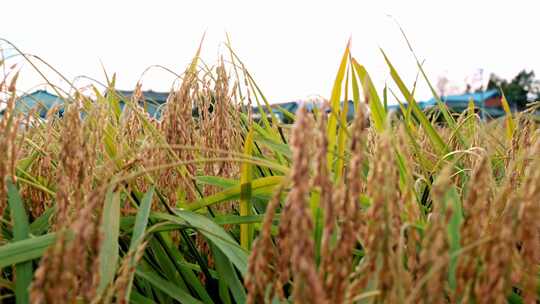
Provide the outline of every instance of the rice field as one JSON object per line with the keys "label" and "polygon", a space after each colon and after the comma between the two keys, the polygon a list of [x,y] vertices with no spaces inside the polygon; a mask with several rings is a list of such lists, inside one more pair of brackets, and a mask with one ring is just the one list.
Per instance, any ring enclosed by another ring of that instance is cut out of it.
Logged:
{"label": "rice field", "polygon": [[[232,49],[212,66],[201,64],[198,52],[174,85],[160,120],[151,118],[141,106],[142,94],[140,83],[129,100],[116,93],[114,76],[108,79],[106,93],[96,86],[92,99],[75,88],[69,94],[50,84],[67,105],[60,116],[58,107],[49,111],[46,120],[14,113],[17,96],[17,70],[0,61],[5,71],[0,89],[8,104],[0,122],[0,300],[6,303],[476,303],[535,303],[539,300],[540,226],[540,130],[531,113],[507,113],[504,119],[485,122],[478,117],[473,106],[460,115],[452,114],[438,98],[438,112],[428,115],[417,106],[413,87],[406,87],[390,57],[382,53],[397,91],[376,89],[367,72],[347,45],[337,68],[333,89],[323,111],[298,110],[290,126],[277,121],[261,88]],[[386,104],[398,101],[403,107],[401,120],[389,116]],[[353,100],[356,116],[348,122],[342,100]],[[430,84],[419,62],[420,75]]]}

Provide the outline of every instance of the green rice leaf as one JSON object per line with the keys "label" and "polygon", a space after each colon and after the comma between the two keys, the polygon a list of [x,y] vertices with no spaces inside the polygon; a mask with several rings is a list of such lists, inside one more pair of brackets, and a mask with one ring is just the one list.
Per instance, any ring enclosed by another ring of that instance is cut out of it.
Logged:
{"label": "green rice leaf", "polygon": [[[9,243],[0,247],[0,268],[1,268],[33,260],[41,257],[47,248],[55,242],[58,235],[57,233],[51,233],[37,237]],[[72,233],[67,233],[66,235],[68,240],[72,239]]]}
{"label": "green rice leaf", "polygon": [[266,146],[272,150],[272,151],[281,153],[284,156],[290,159],[292,158],[292,152],[289,145],[282,143],[277,143],[270,139],[261,137],[261,136],[256,137],[256,142],[261,144],[264,146]]}
{"label": "green rice leaf", "polygon": [[202,302],[193,297],[187,292],[180,288],[176,286],[172,283],[164,279],[158,275],[152,272],[148,271],[144,271],[139,268],[136,271],[136,276],[137,276],[145,280],[158,290],[159,290],[181,303],[192,304],[202,304]]}
{"label": "green rice leaf", "polygon": [[463,220],[463,216],[461,202],[460,198],[455,186],[451,186],[451,187],[446,193],[445,197],[448,208],[449,206],[452,210],[452,216],[448,224],[448,232],[450,244],[450,254],[452,257],[449,263],[449,282],[450,288],[455,290],[457,282],[456,281],[456,274],[458,258],[455,254],[461,249],[460,240],[460,232],[461,224]]}
{"label": "green rice leaf", "polygon": [[116,272],[119,255],[119,248],[118,241],[120,225],[120,193],[116,192],[108,191],[105,201],[101,229],[104,237],[99,255],[100,265],[100,282],[98,288],[98,293],[102,293],[113,280]]}
{"label": "green rice leaf", "polygon": [[219,248],[222,252],[236,267],[242,275],[245,275],[247,271],[247,251],[240,247],[234,239],[218,225],[215,222],[203,215],[188,211],[179,210],[175,213],[181,220],[181,222],[186,222],[195,229],[201,233],[210,241]]}
{"label": "green rice leaf", "polygon": [[[8,179],[7,185],[8,189],[8,201],[11,212],[11,216],[13,223],[13,240],[16,242],[26,240],[29,238],[29,221],[21,198],[18,190],[14,184]],[[33,277],[32,266],[32,261],[24,261],[15,265],[16,274],[15,281],[15,287],[16,303],[18,304],[29,303],[29,287]]]}
{"label": "green rice leaf", "polygon": [[234,225],[248,223],[261,223],[263,220],[265,215],[264,214],[260,214],[258,215],[243,216],[233,215],[220,215],[215,217],[214,220],[218,225]]}
{"label": "green rice leaf", "polygon": [[[223,253],[216,246],[212,246],[213,248],[212,252],[214,256],[217,270],[220,277],[219,283],[226,286],[225,290],[230,289],[231,292],[236,303],[246,303],[246,295],[245,290],[242,283],[239,278],[231,263]],[[226,298],[228,298],[228,290]]]}
{"label": "green rice leaf", "polygon": [[[194,274],[193,270],[201,272],[201,268],[200,265],[193,264],[186,262],[182,252],[172,244],[170,244],[170,237],[168,237],[169,246],[165,249],[168,255],[167,258],[175,265],[170,268],[176,267],[179,272],[180,276],[175,276],[173,283],[180,282],[180,284],[176,283],[177,286],[181,286],[185,291],[189,290],[187,286],[191,287],[202,301],[207,304],[212,304],[214,303],[211,298],[206,289],[202,284],[199,278]],[[214,278],[218,277],[216,272],[208,268],[210,275]],[[160,233],[159,237],[165,237],[166,235]],[[167,216],[174,217],[173,215],[163,214]]]}
{"label": "green rice leaf", "polygon": [[238,180],[227,178],[216,176],[197,176],[196,179],[199,182],[203,184],[211,185],[216,186],[223,188],[228,188],[239,184]]}
{"label": "green rice leaf", "polygon": [[[226,189],[213,195],[208,196],[204,197],[197,201],[185,204],[182,208],[186,210],[190,210],[193,211],[216,204],[222,202],[228,201],[235,200],[240,198],[242,192],[241,185],[237,185]],[[275,187],[284,181],[285,177],[281,176],[269,176],[271,177],[266,177],[254,179],[251,184],[252,195],[263,194],[272,194]]]}
{"label": "green rice leaf", "polygon": [[[148,218],[150,213],[153,195],[154,195],[155,188],[152,186],[144,196],[139,207],[136,217],[133,231],[129,248],[129,251],[134,252],[141,244],[144,238],[146,227],[148,223]],[[128,285],[126,293],[126,302],[130,297],[130,293],[132,288],[133,280],[133,274],[128,280]],[[134,261],[131,261],[133,267]]]}
{"label": "green rice leaf", "polygon": [[36,219],[30,224],[30,233],[33,235],[41,235],[45,233],[49,230],[50,226],[50,220],[52,216],[55,212],[56,211],[56,207],[54,206],[47,209]]}
{"label": "green rice leaf", "polygon": [[134,228],[129,249],[132,250],[136,250],[141,243],[144,237],[145,230],[148,223],[148,218],[150,213],[153,195],[156,189],[152,186],[144,196],[139,207],[138,213],[137,213],[135,221]]}
{"label": "green rice leaf", "polygon": [[154,304],[155,302],[153,300],[146,297],[137,292],[132,292],[131,295],[130,299],[130,303],[139,304]]}

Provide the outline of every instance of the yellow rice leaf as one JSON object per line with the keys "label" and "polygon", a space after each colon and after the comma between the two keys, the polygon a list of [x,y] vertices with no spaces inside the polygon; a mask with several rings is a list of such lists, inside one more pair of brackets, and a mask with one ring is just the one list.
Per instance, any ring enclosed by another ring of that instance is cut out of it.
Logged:
{"label": "yellow rice leaf", "polygon": [[506,132],[507,138],[508,140],[512,140],[514,132],[515,132],[515,123],[513,119],[509,104],[503,92],[502,96],[501,100],[503,108],[506,114],[505,122],[506,126]]}
{"label": "yellow rice leaf", "polygon": [[343,107],[341,110],[340,120],[340,124],[338,132],[338,147],[337,145],[338,153],[338,157],[336,167],[336,172],[335,179],[339,181],[342,177],[345,161],[345,149],[347,136],[347,128],[346,130],[348,109],[349,104],[348,99],[348,86],[349,72],[347,69],[347,73],[345,83],[345,94],[344,98]]}
{"label": "yellow rice leaf", "polygon": [[433,125],[429,121],[418,105],[413,95],[409,91],[401,78],[385,53],[381,48],[381,50],[384,58],[390,70],[390,73],[392,78],[411,108],[415,116],[419,121],[421,126],[423,127],[427,134],[429,139],[439,155],[444,155],[449,152],[449,148],[442,138],[437,132]]}
{"label": "yellow rice leaf", "polygon": [[[240,216],[247,216],[251,215],[251,205],[252,187],[251,183],[252,179],[252,164],[245,162],[241,164],[241,168],[240,185],[241,189],[240,198]],[[253,224],[240,224],[240,243],[242,248],[249,250],[253,234]],[[250,129],[246,137],[244,147],[244,154],[251,155],[253,150],[253,129]]]}
{"label": "yellow rice leaf", "polygon": [[352,63],[355,69],[359,76],[363,89],[364,93],[368,99],[368,104],[370,108],[371,113],[370,114],[374,123],[375,128],[378,132],[382,132],[385,128],[386,118],[386,112],[374,85],[365,67],[360,64],[353,58]]}
{"label": "yellow rice leaf", "polygon": [[342,58],[334,84],[330,100],[332,114],[329,116],[327,129],[328,145],[327,163],[329,168],[331,168],[334,160],[334,150],[336,146],[337,137],[336,134],[338,121],[336,120],[339,116],[340,110],[340,103],[341,93],[343,81],[345,77],[348,58],[349,58],[350,46],[351,41],[349,40]]}
{"label": "yellow rice leaf", "polygon": [[[204,197],[196,201],[190,202],[180,207],[187,210],[193,211],[209,206],[222,202],[240,199],[242,189],[240,184],[235,186],[231,187],[212,195]],[[285,181],[285,176],[269,176],[255,179],[251,181],[251,185],[252,195],[261,194],[272,194],[275,188],[280,184]]]}

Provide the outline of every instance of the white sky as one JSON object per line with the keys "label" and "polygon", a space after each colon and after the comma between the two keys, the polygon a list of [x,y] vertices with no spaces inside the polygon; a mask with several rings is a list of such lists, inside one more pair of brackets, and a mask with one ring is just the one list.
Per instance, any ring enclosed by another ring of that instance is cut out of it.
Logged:
{"label": "white sky", "polygon": [[[352,55],[366,66],[380,88],[390,79],[378,46],[383,48],[410,87],[416,74],[415,61],[393,20],[387,15],[392,15],[402,25],[434,83],[440,73],[447,73],[454,82],[462,83],[464,78],[478,68],[510,78],[522,68],[533,69],[540,73],[540,43],[537,37],[539,0],[487,1],[480,0],[426,1],[416,0],[324,1],[172,1],[157,0],[149,1],[42,1],[19,0],[15,1],[2,1],[0,17],[0,37],[7,39],[26,52],[38,55],[71,79],[78,75],[85,75],[104,80],[100,60],[109,74],[118,73],[117,88],[132,89],[145,68],[158,63],[181,73],[192,57],[205,30],[207,34],[204,45],[203,59],[212,64],[224,50],[225,31],[231,35],[233,47],[243,60],[271,102],[282,102],[315,94],[329,96],[341,55],[348,39],[352,35]],[[145,89],[168,90],[174,77],[164,71],[154,70],[145,76],[143,83]],[[23,90],[41,81],[25,66],[20,84]],[[422,99],[431,97],[425,87],[420,87],[416,97]]]}

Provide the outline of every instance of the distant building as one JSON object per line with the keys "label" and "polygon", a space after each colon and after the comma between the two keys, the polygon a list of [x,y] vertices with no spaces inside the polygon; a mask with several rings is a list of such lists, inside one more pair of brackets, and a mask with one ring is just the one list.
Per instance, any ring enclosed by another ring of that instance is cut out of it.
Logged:
{"label": "distant building", "polygon": [[[142,97],[140,102],[139,100],[139,105],[144,108],[151,117],[158,119],[160,118],[165,104],[167,101],[169,94],[168,92],[157,92],[150,90],[148,91],[142,91]],[[116,92],[122,100],[120,102],[120,106],[122,110],[125,105],[125,100],[130,100],[135,91],[117,90]]]}
{"label": "distant building", "polygon": [[267,106],[263,104],[259,107],[252,107],[252,116],[255,121],[262,120],[261,111],[264,113],[269,121],[272,115],[277,118],[281,123],[293,123],[293,117],[300,108],[302,106],[304,106],[308,112],[314,112],[322,108],[323,104],[327,102],[323,97],[315,96],[301,100],[270,104],[271,115],[269,114]]}
{"label": "distant building", "polygon": [[[461,112],[466,111],[471,100],[474,102],[475,108],[481,115],[485,115],[485,118],[496,118],[506,115],[502,107],[502,96],[499,90],[490,90],[482,92],[470,93],[457,95],[441,96],[441,101],[445,103],[452,112]],[[425,105],[436,105],[435,97],[425,102]]]}
{"label": "distant building", "polygon": [[64,99],[54,94],[50,93],[45,90],[37,90],[32,93],[23,95],[15,101],[14,113],[23,113],[25,114],[33,111],[41,117],[45,118],[48,111],[55,106],[60,106],[61,109],[64,103]]}
{"label": "distant building", "polygon": [[[34,110],[41,118],[45,118],[49,110],[56,106],[59,106],[59,112],[61,116],[63,113],[63,108],[65,101],[63,98],[56,95],[45,90],[37,90],[31,93],[25,94],[15,101],[14,113],[20,113],[27,114]],[[169,93],[159,92],[150,91],[143,91],[143,100],[139,102],[140,106],[144,108],[148,112],[151,117],[160,118],[162,109],[167,100]],[[116,92],[119,96],[121,109],[123,109],[125,105],[125,101],[131,99],[134,91],[117,90]],[[5,109],[0,110],[0,111],[1,116]]]}
{"label": "distant building", "polygon": [[[323,104],[329,101],[322,99],[311,99],[271,104],[270,107],[274,116],[282,123],[293,123],[293,115],[303,106],[309,112],[315,112],[319,111],[323,108]],[[354,101],[350,100],[345,102],[343,101],[340,102],[340,108],[344,109],[347,104],[347,111],[346,118],[348,122],[352,121],[355,115],[355,106]],[[253,107],[252,112],[253,118],[257,121],[261,119],[259,107]],[[261,104],[261,108],[269,120],[271,116],[268,113],[267,107]],[[363,102],[358,103],[363,107],[363,111],[369,113],[369,107]],[[327,114],[331,112],[330,103],[325,110]]]}
{"label": "distant building", "polygon": [[[475,106],[475,110],[479,112],[482,117],[487,119],[492,118],[497,118],[505,115],[502,105],[502,94],[497,90],[488,90],[488,91],[455,95],[441,96],[441,101],[447,105],[450,111],[459,113],[467,110],[470,101],[472,100]],[[45,118],[48,111],[55,106],[59,106],[59,115],[63,114],[64,99],[45,90],[38,90],[22,96],[16,100],[15,107],[15,113],[28,113],[34,110],[40,117]],[[321,97],[302,100],[273,104],[270,105],[270,109],[274,116],[282,123],[290,123],[294,120],[294,116],[300,107],[303,106],[310,112],[315,112],[321,110],[323,106],[327,101]],[[142,96],[139,104],[153,118],[160,119],[165,105],[169,97],[169,92],[157,92],[149,90],[142,92]],[[114,91],[118,95],[120,108],[123,109],[127,100],[131,100],[135,91],[121,90]],[[347,120],[351,121],[355,114],[354,102],[349,100],[347,102],[340,102],[340,107],[344,108],[346,103],[348,109],[347,116]],[[419,101],[418,106],[424,110],[438,107],[434,97],[426,101]],[[388,113],[401,113],[399,105],[392,104],[387,106]],[[258,107],[252,107],[253,118],[257,121],[261,119],[261,112]],[[262,112],[269,118],[271,118],[266,105],[261,105]],[[194,107],[192,111],[195,117],[198,116],[198,110]],[[364,111],[369,113],[369,109],[366,104],[361,103],[364,107]],[[0,117],[3,113],[4,109],[0,109]],[[326,112],[331,112],[327,107]],[[110,92],[104,92],[106,96]],[[407,103],[403,105],[407,108]]]}

